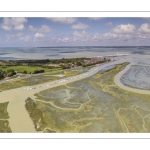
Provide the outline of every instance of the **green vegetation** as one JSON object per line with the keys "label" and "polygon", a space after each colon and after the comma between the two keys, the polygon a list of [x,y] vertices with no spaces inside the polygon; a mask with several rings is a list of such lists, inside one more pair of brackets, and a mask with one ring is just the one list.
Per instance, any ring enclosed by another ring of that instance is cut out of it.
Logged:
{"label": "green vegetation", "polygon": [[65,70],[64,73],[65,76],[68,77],[74,76],[80,74],[84,72],[78,72],[69,70]]}
{"label": "green vegetation", "polygon": [[0,62],[0,80],[6,78],[4,77],[9,77],[13,76],[17,73],[30,74],[36,74],[40,73],[49,72],[56,70],[68,69],[73,68],[79,66],[81,66],[83,61],[88,60],[90,60],[90,58],[73,58],[67,59],[61,58],[63,59],[59,59],[49,60],[50,59],[42,60],[6,60],[8,61],[2,60]]}
{"label": "green vegetation", "polygon": [[0,120],[0,133],[11,133],[12,132],[9,126],[9,122],[6,120]]}
{"label": "green vegetation", "polygon": [[36,70],[35,69],[34,74],[43,73],[46,71],[42,70]]}
{"label": "green vegetation", "polygon": [[8,120],[7,120],[9,117],[7,110],[8,104],[10,102],[6,102],[4,103],[0,103],[0,133],[6,132],[4,133],[11,132],[11,129],[10,129]]}
{"label": "green vegetation", "polygon": [[[114,84],[114,76],[124,68],[128,63],[124,63],[119,65],[118,65],[113,68],[101,73],[100,72],[93,76],[85,79],[62,86],[57,87],[46,90],[36,94],[36,99],[28,99],[28,103],[26,100],[26,105],[29,105],[27,110],[31,115],[31,119],[35,121],[36,129],[38,126],[38,131],[48,132],[48,130],[56,132],[89,132],[93,133],[106,132],[122,133],[123,132],[150,132],[150,128],[149,124],[150,120],[150,100],[149,95],[140,94],[127,91],[120,88]],[[34,107],[31,106],[35,103]],[[38,113],[38,118],[36,117]]]}
{"label": "green vegetation", "polygon": [[[60,79],[61,77],[55,75],[64,74],[66,79],[66,77],[68,77],[80,74],[89,70],[92,67],[87,67],[85,68],[77,68],[73,70],[58,70],[50,72],[45,73],[47,74],[42,74],[34,76],[29,77],[24,79],[14,80],[15,81],[10,81],[3,83],[0,84],[0,91],[8,90],[21,87],[26,86],[30,86],[40,84],[47,82],[48,82]],[[11,79],[18,77],[19,76],[12,76]]]}
{"label": "green vegetation", "polygon": [[[37,131],[39,130],[38,126],[38,122],[43,123],[44,123],[43,118],[43,113],[37,108],[37,104],[29,98],[26,100],[26,105],[25,106],[29,113],[31,118],[33,118],[33,120],[35,127]],[[31,111],[32,110],[34,111]]]}
{"label": "green vegetation", "polygon": [[84,58],[65,58],[53,60],[49,60],[49,63],[59,64],[62,63],[78,63],[78,64],[84,60],[89,60],[92,58],[88,58],[82,57]]}
{"label": "green vegetation", "polygon": [[5,71],[1,69],[0,70],[0,80],[6,77],[10,77],[16,74],[16,73],[13,69],[9,69]]}
{"label": "green vegetation", "polygon": [[48,82],[53,81],[59,79],[59,77],[55,76],[48,76],[48,73],[47,76],[44,74],[41,75],[39,75],[26,78],[25,79],[15,80],[3,83],[0,84],[0,91],[2,91],[12,89],[21,87],[26,86],[31,86],[44,83],[44,82]]}
{"label": "green vegetation", "polygon": [[45,68],[38,66],[0,66],[0,69],[3,69],[3,71],[7,71],[12,69],[20,73],[26,73],[24,74],[29,73],[27,74],[32,73],[36,72],[34,71],[44,70],[44,72],[49,72],[53,70],[57,70],[62,69],[60,67],[50,68],[52,69],[46,68]]}
{"label": "green vegetation", "polygon": [[58,59],[54,59],[48,60],[50,59],[38,60],[0,60],[0,65],[4,65],[8,66],[6,65],[13,66],[24,66],[22,65],[29,66],[42,66],[48,64],[53,64],[68,63],[73,63],[80,62],[84,60],[90,60],[90,58],[86,58],[85,57],[81,58],[66,58]]}
{"label": "green vegetation", "polygon": [[9,102],[4,102],[6,103],[0,103],[0,119],[8,119],[9,118],[7,110],[7,107]]}

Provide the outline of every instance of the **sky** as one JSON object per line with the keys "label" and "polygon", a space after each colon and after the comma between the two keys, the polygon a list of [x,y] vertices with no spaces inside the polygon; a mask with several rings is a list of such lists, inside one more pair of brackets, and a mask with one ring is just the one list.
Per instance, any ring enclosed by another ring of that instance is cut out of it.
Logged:
{"label": "sky", "polygon": [[75,18],[69,17],[48,17],[42,18],[38,17],[34,18],[16,17],[12,18],[8,18],[0,18],[0,47],[39,47],[62,46],[150,46],[150,18],[129,18],[131,17],[121,18],[118,17],[114,18],[90,17],[83,18],[79,17]]}

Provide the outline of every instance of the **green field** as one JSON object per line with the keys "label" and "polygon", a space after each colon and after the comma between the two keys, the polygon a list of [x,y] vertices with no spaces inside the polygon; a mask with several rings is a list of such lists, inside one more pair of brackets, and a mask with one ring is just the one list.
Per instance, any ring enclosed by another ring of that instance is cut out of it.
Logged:
{"label": "green field", "polygon": [[49,71],[58,70],[62,68],[52,68],[52,69],[40,67],[41,66],[0,66],[0,69],[7,71],[7,70],[12,69],[19,72],[20,73],[21,73],[26,70],[28,74],[29,73],[31,73],[29,72],[34,73],[35,70],[44,70],[46,72],[51,72]]}

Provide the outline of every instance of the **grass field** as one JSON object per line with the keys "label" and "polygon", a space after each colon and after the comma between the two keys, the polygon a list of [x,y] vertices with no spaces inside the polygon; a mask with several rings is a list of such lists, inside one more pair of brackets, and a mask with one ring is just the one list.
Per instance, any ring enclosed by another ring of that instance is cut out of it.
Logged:
{"label": "grass field", "polygon": [[0,66],[0,69],[7,71],[7,70],[12,69],[21,73],[26,70],[28,74],[29,73],[31,73],[29,72],[34,73],[35,70],[44,70],[45,72],[49,72],[54,70],[58,70],[62,68],[56,68],[50,69],[37,66]]}

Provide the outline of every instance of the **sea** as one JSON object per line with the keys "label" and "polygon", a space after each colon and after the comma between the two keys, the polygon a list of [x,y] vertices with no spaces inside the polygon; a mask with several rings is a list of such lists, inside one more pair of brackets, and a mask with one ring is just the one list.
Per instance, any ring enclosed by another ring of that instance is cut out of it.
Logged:
{"label": "sea", "polygon": [[68,58],[87,57],[104,56],[109,55],[124,54],[128,54],[134,56],[132,57],[144,58],[148,58],[150,64],[150,46],[125,46],[117,47],[95,46],[78,46],[74,47],[1,47],[0,50],[0,60],[16,60],[35,59],[55,59]]}

